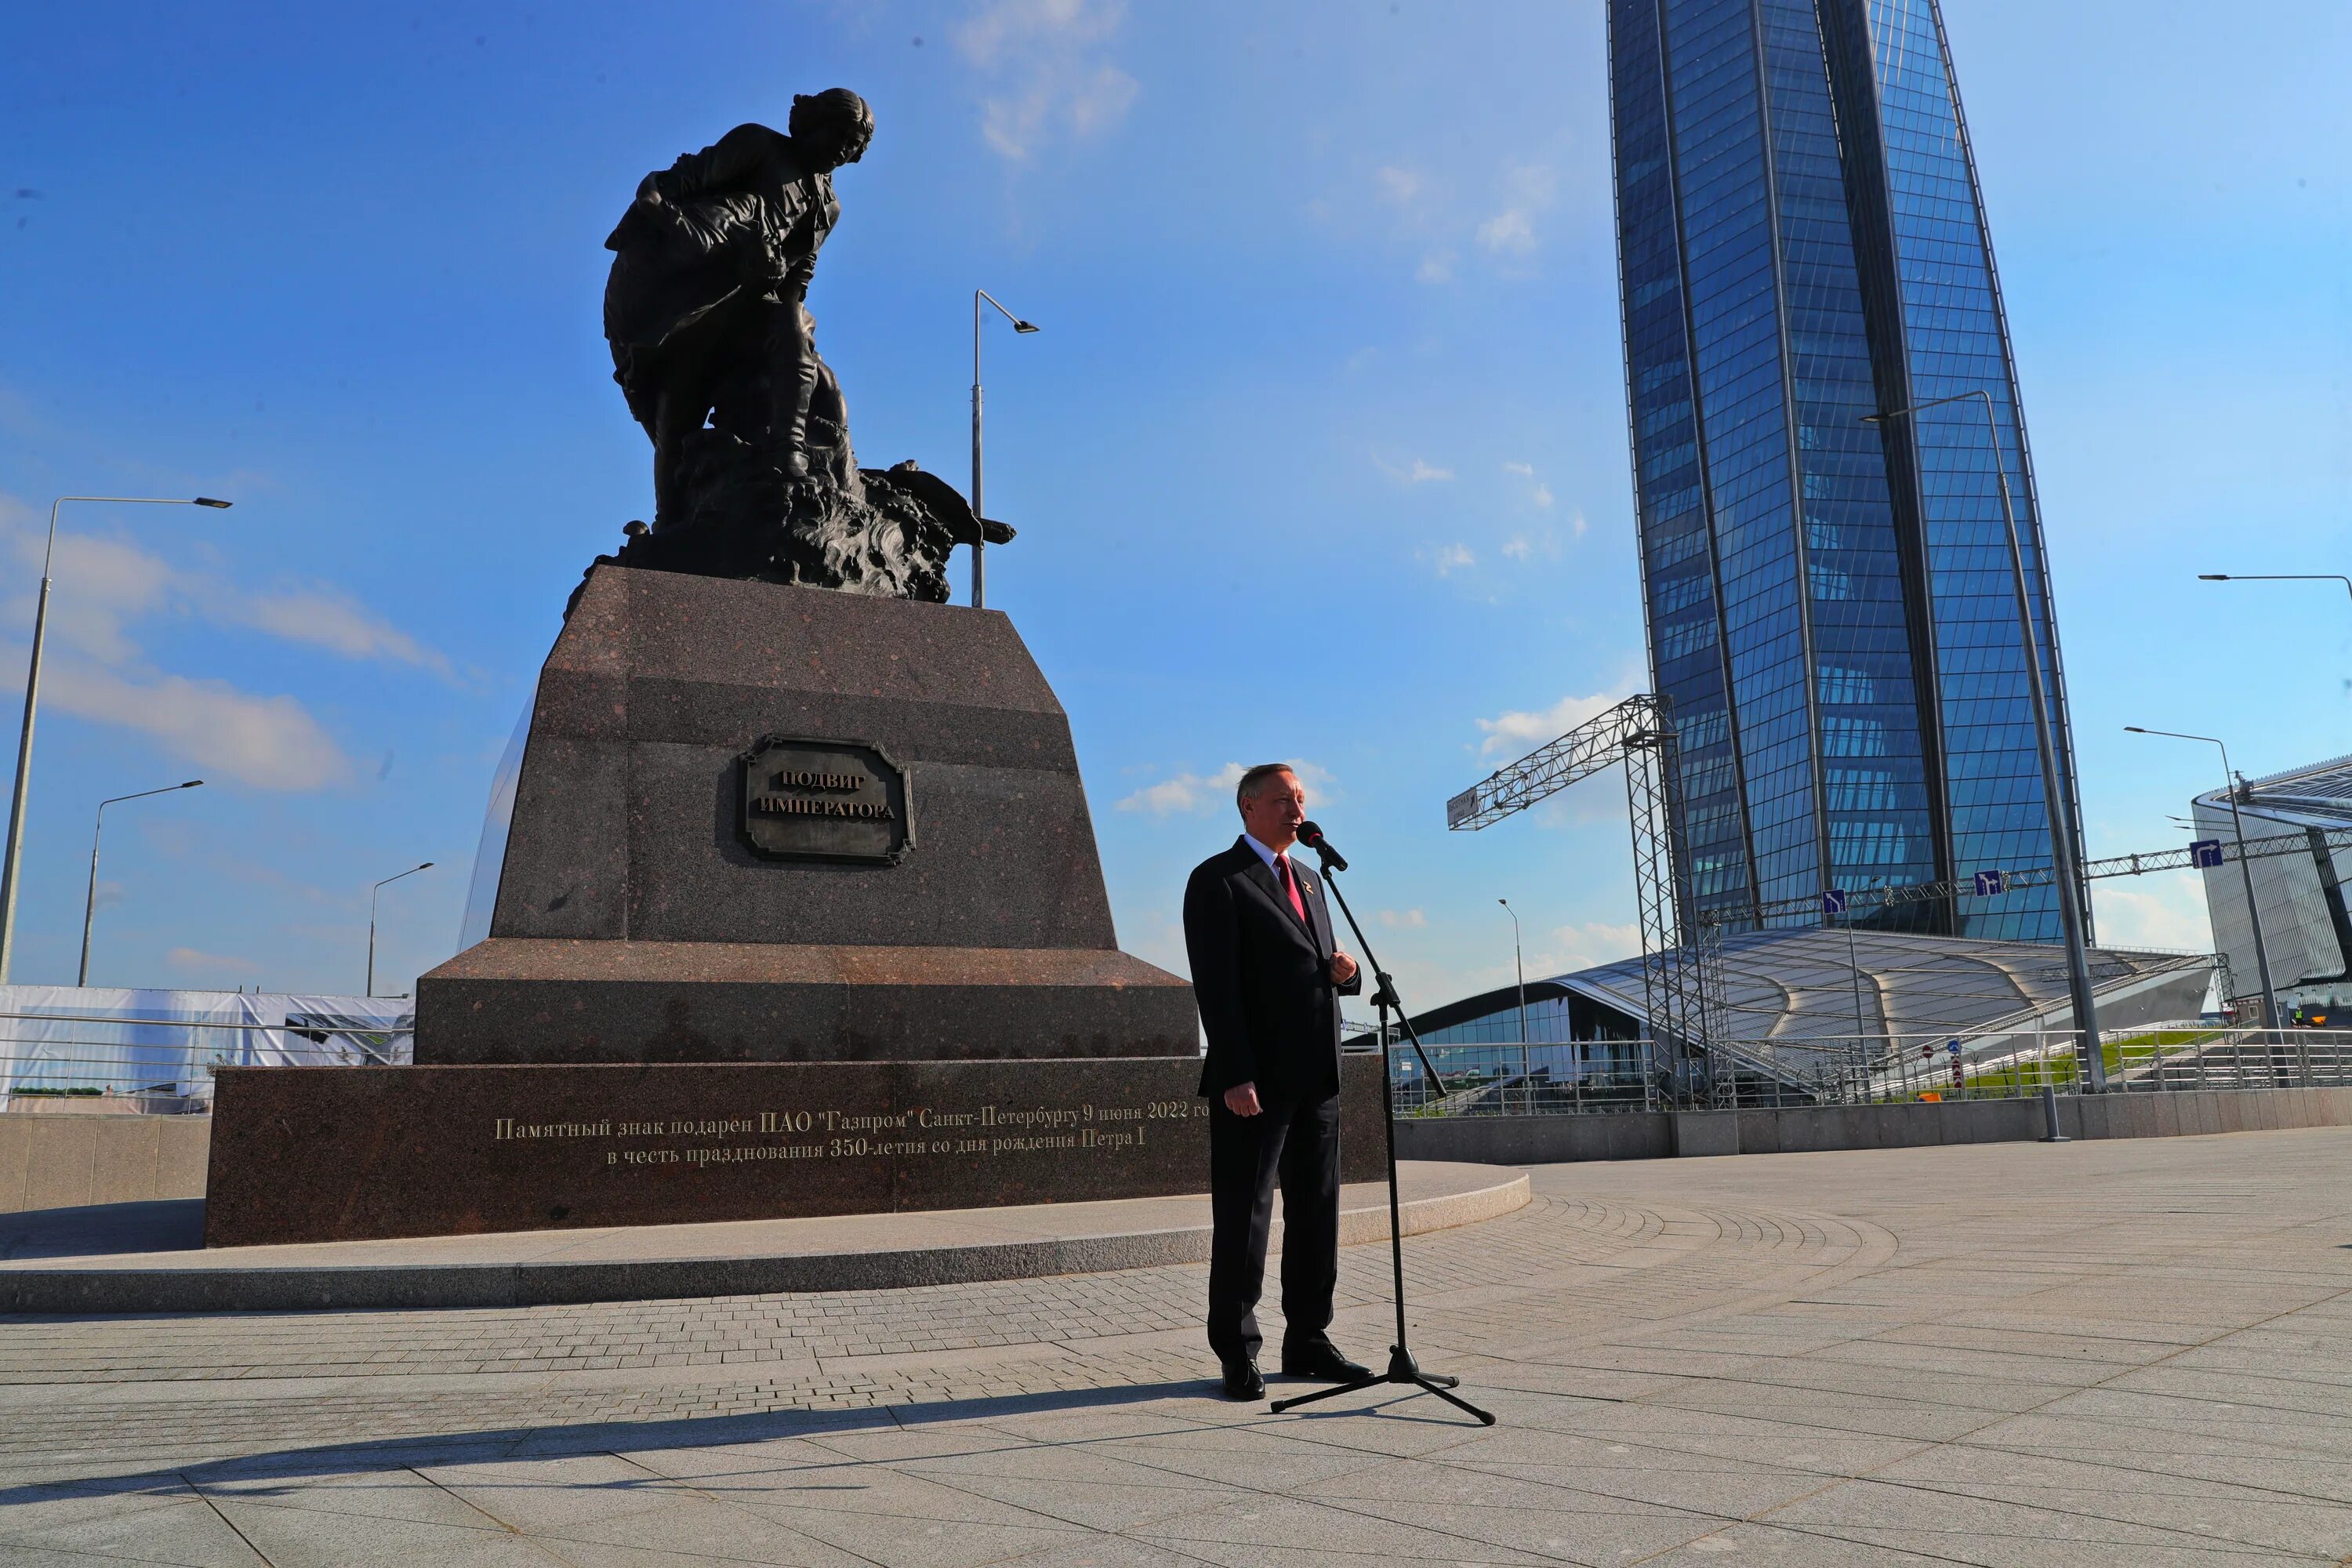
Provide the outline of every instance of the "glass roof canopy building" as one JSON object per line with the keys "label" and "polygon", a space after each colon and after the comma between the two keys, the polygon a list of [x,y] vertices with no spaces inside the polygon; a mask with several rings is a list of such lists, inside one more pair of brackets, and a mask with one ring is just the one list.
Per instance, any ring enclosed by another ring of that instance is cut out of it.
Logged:
{"label": "glass roof canopy building", "polygon": [[2352,907],[2345,889],[2352,880],[2352,850],[2332,837],[2352,828],[2352,757],[2341,757],[2197,795],[2192,806],[2199,837],[2230,842],[2241,826],[2252,841],[2303,833],[2307,852],[2266,855],[2207,869],[2201,874],[2218,950],[2228,957],[2231,987],[2241,997],[2259,994],[2259,971],[2245,891],[2251,880],[2282,1010],[2317,1004],[2332,1013],[2352,992]]}
{"label": "glass roof canopy building", "polygon": [[[1975,871],[2053,865],[1995,463],[2006,466],[2058,735],[2063,794],[2074,806],[2072,749],[2024,427],[1974,169],[1936,0],[1609,0],[1610,59],[1622,298],[1648,637],[1654,688],[1672,700],[1681,742],[1684,910],[1743,927],[1742,910],[1823,890],[1970,879]],[[2055,887],[1900,908],[1907,930],[1982,939],[2054,941],[2062,935]],[[1993,430],[1976,397],[1873,426],[1863,418],[1979,388],[1990,394]]]}

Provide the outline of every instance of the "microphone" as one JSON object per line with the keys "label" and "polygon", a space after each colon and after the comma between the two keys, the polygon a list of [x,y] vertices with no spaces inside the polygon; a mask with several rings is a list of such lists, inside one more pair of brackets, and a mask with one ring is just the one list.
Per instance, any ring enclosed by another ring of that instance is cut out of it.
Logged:
{"label": "microphone", "polygon": [[1327,870],[1345,871],[1349,864],[1327,840],[1319,825],[1308,819],[1297,825],[1296,835],[1298,841],[1318,852]]}

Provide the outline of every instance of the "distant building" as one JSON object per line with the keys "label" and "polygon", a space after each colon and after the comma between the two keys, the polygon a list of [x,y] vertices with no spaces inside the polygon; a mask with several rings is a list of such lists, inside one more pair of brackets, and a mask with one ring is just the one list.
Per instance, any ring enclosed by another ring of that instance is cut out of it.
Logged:
{"label": "distant building", "polygon": [[[1824,889],[1969,879],[1976,871],[2053,865],[1992,444],[1983,404],[1974,398],[1872,427],[1864,417],[1979,389],[1990,392],[2058,728],[2063,795],[2075,795],[2042,532],[1990,246],[1940,16],[1934,0],[1611,0],[1608,6],[1621,288],[1648,637],[1654,689],[1672,699],[1681,742],[1686,910],[1717,913],[1738,929],[1740,910]],[[1904,906],[1874,921],[1955,936],[2050,942],[2062,935],[2055,887]]]}
{"label": "distant building", "polygon": [[[1962,1037],[1967,1057],[1998,1056],[2030,1043],[2038,1032],[2068,1029],[2072,1016],[2063,952],[2048,945],[1856,930],[1850,950],[1845,931],[1816,928],[1735,934],[1723,941],[1718,1032],[1711,1043],[1727,1073],[1755,1081],[1779,1077],[1795,1087],[1811,1082],[1814,1069],[1861,1047],[1867,1056]],[[1647,1060],[1635,1043],[1650,1034],[1639,958],[1528,982],[1525,1073],[1554,1091],[1580,1084],[1588,1094],[1637,1083]],[[2088,955],[2102,1026],[2112,1033],[2154,1023],[2197,1020],[2206,1003],[2215,962],[2209,956],[2095,948]],[[1519,992],[1510,985],[1415,1015],[1414,1025],[1444,1073],[1461,1069],[1474,1081],[1522,1071]],[[1415,1091],[1420,1069],[1408,1048],[1391,1058],[1401,1089]]]}
{"label": "distant building", "polygon": [[[2249,841],[2303,834],[2308,847],[2297,852],[2259,856],[2249,862],[2271,969],[2283,1016],[2303,1007],[2332,1012],[2338,1002],[2352,1002],[2352,921],[2347,917],[2344,883],[2352,877],[2352,850],[2330,846],[2326,836],[2329,829],[2352,829],[2352,757],[2345,757],[2241,784],[2236,806]],[[2258,997],[2261,986],[2245,892],[2246,878],[2235,859],[2202,873],[2216,947],[2227,959],[2231,988],[2239,998]],[[2235,830],[2228,791],[2214,791],[2196,797],[2192,808],[2200,838],[2233,842]]]}

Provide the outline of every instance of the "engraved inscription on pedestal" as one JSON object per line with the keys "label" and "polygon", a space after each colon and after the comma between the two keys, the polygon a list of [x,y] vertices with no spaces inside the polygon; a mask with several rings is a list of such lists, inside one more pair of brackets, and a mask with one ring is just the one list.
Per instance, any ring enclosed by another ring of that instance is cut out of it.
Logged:
{"label": "engraved inscription on pedestal", "polygon": [[[1202,1190],[1209,1165],[1209,1122],[1194,1058],[1154,1059],[355,1068],[325,1071],[220,1067],[205,1221],[208,1247],[965,1208],[1155,1196]],[[1343,1060],[1342,1180],[1373,1180],[1381,1169],[1380,1062],[1353,1055]]]}
{"label": "engraved inscription on pedestal", "polygon": [[740,759],[740,837],[752,852],[763,858],[792,861],[810,860],[896,865],[915,843],[905,773],[878,744],[772,735],[764,737]]}
{"label": "engraved inscription on pedestal", "polygon": [[1206,1101],[1186,1097],[1127,1098],[1104,1105],[1084,1097],[1046,1095],[1026,1101],[922,1105],[900,1109],[790,1104],[775,1108],[720,1107],[716,1113],[543,1121],[509,1115],[479,1118],[490,1143],[541,1143],[579,1152],[578,1176],[598,1170],[629,1172],[658,1167],[744,1167],[776,1162],[861,1162],[953,1155],[986,1160],[1023,1154],[1076,1159],[1110,1157],[1147,1150],[1154,1135],[1209,1118]]}

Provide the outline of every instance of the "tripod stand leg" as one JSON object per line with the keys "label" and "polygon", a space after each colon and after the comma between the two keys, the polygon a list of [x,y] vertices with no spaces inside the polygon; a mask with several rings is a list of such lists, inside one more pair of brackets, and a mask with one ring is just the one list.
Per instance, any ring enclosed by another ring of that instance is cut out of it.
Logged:
{"label": "tripod stand leg", "polygon": [[1273,1403],[1270,1407],[1271,1413],[1282,1413],[1326,1399],[1367,1389],[1392,1385],[1430,1394],[1471,1415],[1488,1426],[1496,1424],[1495,1415],[1447,1391],[1459,1384],[1457,1379],[1413,1373],[1382,1374],[1365,1380],[1339,1384]]}
{"label": "tripod stand leg", "polygon": [[1446,1384],[1458,1386],[1458,1380],[1449,1378],[1441,1380],[1424,1374],[1414,1380],[1424,1391],[1475,1416],[1485,1426],[1496,1426],[1496,1419],[1494,1415],[1465,1401],[1439,1385],[1441,1381]]}
{"label": "tripod stand leg", "polygon": [[1383,1384],[1387,1379],[1377,1377],[1338,1384],[1272,1403],[1270,1412],[1279,1413],[1339,1395]]}

